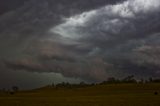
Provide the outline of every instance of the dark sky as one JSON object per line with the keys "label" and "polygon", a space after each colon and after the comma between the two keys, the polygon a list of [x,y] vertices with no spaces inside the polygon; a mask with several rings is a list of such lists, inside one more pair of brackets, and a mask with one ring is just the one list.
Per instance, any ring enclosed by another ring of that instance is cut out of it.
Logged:
{"label": "dark sky", "polygon": [[3,14],[9,11],[15,10],[17,8],[23,6],[25,2],[30,1],[28,0],[0,0],[0,14]]}
{"label": "dark sky", "polygon": [[122,78],[128,75],[134,75],[138,78],[147,78],[149,77],[160,78],[160,29],[160,4],[159,0],[84,0],[13,0],[1,0],[0,3],[0,74],[0,88],[14,85],[18,85],[24,88],[29,88],[41,86],[53,82],[59,82],[63,81],[76,82],[84,81],[89,82],[96,82],[103,81],[110,77]]}

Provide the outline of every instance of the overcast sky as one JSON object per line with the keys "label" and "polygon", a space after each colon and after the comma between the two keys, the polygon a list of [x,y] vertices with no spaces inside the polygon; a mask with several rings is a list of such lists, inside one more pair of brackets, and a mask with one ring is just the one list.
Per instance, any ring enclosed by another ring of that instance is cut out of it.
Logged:
{"label": "overcast sky", "polygon": [[136,78],[147,78],[149,77],[160,78],[160,29],[160,1],[158,0],[84,0],[16,0],[13,4],[12,0],[1,0],[0,7],[0,75],[0,88],[14,85],[18,85],[24,88],[29,88],[41,86],[49,83],[66,81],[74,83],[82,81],[91,82],[98,82],[106,80],[110,77],[122,78],[131,75],[135,75]]}

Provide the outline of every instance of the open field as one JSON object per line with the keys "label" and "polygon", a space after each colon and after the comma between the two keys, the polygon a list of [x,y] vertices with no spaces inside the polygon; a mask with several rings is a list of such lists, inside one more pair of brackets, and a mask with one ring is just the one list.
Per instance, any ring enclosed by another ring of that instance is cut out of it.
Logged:
{"label": "open field", "polygon": [[[0,106],[160,106],[160,88],[160,84],[109,84],[107,85],[98,85],[89,87],[81,88],[73,88],[71,89],[67,88],[63,88],[55,89],[57,88],[46,87],[39,89],[36,90],[19,92],[13,95],[4,93],[0,93]],[[159,94],[155,96],[154,92],[158,92]]]}

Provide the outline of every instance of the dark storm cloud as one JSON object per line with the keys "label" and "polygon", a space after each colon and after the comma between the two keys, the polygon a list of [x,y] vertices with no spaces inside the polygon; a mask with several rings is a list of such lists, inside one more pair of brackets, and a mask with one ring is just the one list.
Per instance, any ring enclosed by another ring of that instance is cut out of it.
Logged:
{"label": "dark storm cloud", "polygon": [[[68,17],[71,15],[80,13],[86,10],[89,10],[103,6],[107,3],[113,3],[114,2],[118,0],[107,1],[105,0],[98,1],[96,0],[88,0],[88,2],[84,3],[83,1],[79,0],[66,0],[30,0],[27,2],[25,2],[24,6],[17,6],[17,8],[1,16],[0,21],[0,30],[1,34],[0,39],[1,39],[0,46],[2,48],[7,47],[5,48],[9,48],[18,49],[17,52],[21,51],[22,48],[25,48],[30,45],[36,40],[43,39],[41,40],[46,39],[47,35],[46,32],[50,27],[55,25],[61,21],[61,17],[68,16]],[[3,49],[2,51],[1,49],[1,54],[8,54],[8,49]],[[92,4],[92,6],[89,5]]]}
{"label": "dark storm cloud", "polygon": [[[66,43],[74,41],[80,42],[90,46],[93,50],[87,54],[91,55],[93,51],[95,56],[94,49],[98,50],[96,55],[100,55],[108,62],[114,65],[114,67],[122,73],[134,74],[143,76],[152,75],[156,74],[159,69],[159,64],[155,63],[155,61],[152,61],[148,64],[144,63],[140,65],[138,64],[136,58],[139,58],[140,52],[133,53],[134,49],[146,46],[144,45],[153,47],[153,44],[159,47],[159,43],[155,44],[154,42],[159,42],[159,31],[160,25],[158,21],[160,17],[159,12],[160,4],[158,0],[151,1],[147,0],[148,1],[140,0],[129,0],[115,5],[108,5],[104,7],[77,15],[65,19],[65,22],[51,29],[51,32],[58,34],[63,38],[67,38],[70,39]],[[145,53],[139,60],[144,61],[154,60],[153,56],[158,56],[158,50],[156,52],[157,54],[153,54],[146,57]],[[145,74],[141,73],[145,72]]]}
{"label": "dark storm cloud", "polygon": [[11,61],[6,61],[4,62],[5,66],[9,68],[9,69],[16,70],[23,70],[27,71],[43,73],[44,72],[51,72],[60,73],[66,77],[78,78],[82,78],[85,80],[93,82],[96,81],[106,80],[107,76],[108,78],[105,68],[111,68],[112,66],[112,65],[105,63],[100,59],[102,58],[96,58],[89,61],[85,60],[81,61],[75,62],[67,59],[62,59],[62,56],[61,59],[57,59],[59,57],[54,58],[50,58],[46,60],[42,59],[37,60],[39,61],[31,59],[28,58],[19,60]]}
{"label": "dark storm cloud", "polygon": [[3,14],[4,14],[9,11],[12,11],[19,7],[23,6],[24,3],[30,0],[13,0],[15,1],[11,0],[1,0],[0,3],[0,15]]}
{"label": "dark storm cloud", "polygon": [[89,81],[100,81],[105,80],[109,77],[113,76],[117,77],[121,77],[132,74],[145,77],[152,76],[159,76],[160,61],[159,60],[159,48],[160,42],[159,35],[160,22],[159,24],[160,14],[160,4],[158,0],[127,0],[122,2],[122,0],[112,0],[108,1],[104,0],[99,1],[95,0],[89,0],[85,1],[79,0],[58,0],[60,1],[52,0],[35,0],[28,2],[26,2],[24,6],[16,9],[15,11],[9,12],[1,16],[0,19],[1,24],[0,27],[0,49],[1,47],[0,57],[6,68],[13,70],[23,70],[33,72],[52,72],[59,73],[66,77],[79,78]]}

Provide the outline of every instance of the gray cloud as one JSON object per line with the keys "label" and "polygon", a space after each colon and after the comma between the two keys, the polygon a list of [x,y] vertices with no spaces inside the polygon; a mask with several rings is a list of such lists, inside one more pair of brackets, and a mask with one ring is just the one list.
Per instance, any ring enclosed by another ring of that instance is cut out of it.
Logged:
{"label": "gray cloud", "polygon": [[[66,77],[76,78],[80,78],[90,82],[107,80],[106,79],[112,76],[119,77],[123,77],[130,74],[134,74],[141,77],[158,76],[160,66],[159,57],[159,31],[160,25],[159,21],[160,5],[159,0],[130,0],[114,2],[109,1],[105,4],[106,0],[102,1],[92,0],[85,3],[81,1],[75,2],[73,1],[65,5],[66,0],[55,3],[50,0],[40,0],[43,2],[32,1],[28,2],[22,7],[14,11],[7,13],[0,17],[0,22],[2,23],[0,26],[1,30],[0,35],[0,46],[1,50],[0,55],[1,60],[5,65],[7,69],[14,70],[23,70],[33,72],[46,73],[51,73],[49,72],[59,73]],[[91,2],[94,6],[89,6]]]}
{"label": "gray cloud", "polygon": [[[146,1],[142,0],[128,0],[118,4],[112,5],[108,5],[104,7],[79,14],[65,19],[65,22],[51,29],[51,32],[58,34],[65,39],[67,38],[69,42],[75,41],[83,43],[90,46],[91,50],[92,51],[87,54],[91,55],[94,50],[98,48],[96,55],[102,55],[106,59],[107,63],[110,62],[115,65],[114,67],[121,70],[121,72],[127,73],[126,70],[130,73],[142,74],[145,71],[146,74],[152,72],[152,76],[156,72],[156,68],[158,71],[158,66],[159,65],[155,66],[155,60],[157,64],[157,60],[153,58],[158,56],[158,51],[155,51],[157,54],[153,54],[148,57],[144,54],[139,53],[139,51],[137,56],[133,51],[134,49],[139,48],[146,45],[150,45],[153,50],[152,45],[159,47],[159,43],[155,45],[154,41],[159,42],[159,33],[159,29],[160,25],[158,21],[160,17],[159,12],[160,4],[158,0],[151,1],[149,0]],[[138,64],[136,58],[139,58],[139,61],[150,61],[149,65],[142,64],[142,66]],[[133,69],[136,72],[132,72]],[[124,68],[119,68],[119,66]],[[140,72],[138,71],[143,70]]]}

